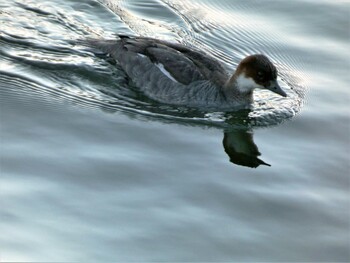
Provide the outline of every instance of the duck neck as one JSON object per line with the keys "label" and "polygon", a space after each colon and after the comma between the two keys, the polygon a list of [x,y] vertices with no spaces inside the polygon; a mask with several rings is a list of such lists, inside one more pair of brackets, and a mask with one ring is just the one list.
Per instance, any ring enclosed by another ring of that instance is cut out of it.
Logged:
{"label": "duck neck", "polygon": [[225,92],[226,98],[230,101],[240,101],[245,104],[251,104],[253,101],[253,89],[254,89],[249,83],[243,73],[238,75],[239,74],[234,73],[228,80],[225,84],[223,88],[224,94]]}

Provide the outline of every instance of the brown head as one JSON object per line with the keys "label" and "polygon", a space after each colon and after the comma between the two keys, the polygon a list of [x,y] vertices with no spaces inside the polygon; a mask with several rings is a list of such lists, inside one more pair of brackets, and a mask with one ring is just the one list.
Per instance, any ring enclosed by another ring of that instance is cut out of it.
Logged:
{"label": "brown head", "polygon": [[272,63],[265,55],[260,54],[256,54],[247,57],[242,60],[238,66],[233,76],[231,81],[235,81],[235,84],[238,90],[243,93],[250,93],[256,88],[267,89],[284,97],[288,96],[280,87],[277,81],[277,69]]}

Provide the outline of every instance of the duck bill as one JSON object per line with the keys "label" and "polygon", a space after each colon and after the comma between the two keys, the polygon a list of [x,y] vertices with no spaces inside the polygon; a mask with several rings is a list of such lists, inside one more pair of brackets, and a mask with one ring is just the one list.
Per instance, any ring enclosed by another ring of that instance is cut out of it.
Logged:
{"label": "duck bill", "polygon": [[272,82],[271,80],[268,86],[266,86],[266,90],[267,89],[281,96],[286,97],[287,97],[287,93],[280,87],[277,81],[278,80],[273,80]]}

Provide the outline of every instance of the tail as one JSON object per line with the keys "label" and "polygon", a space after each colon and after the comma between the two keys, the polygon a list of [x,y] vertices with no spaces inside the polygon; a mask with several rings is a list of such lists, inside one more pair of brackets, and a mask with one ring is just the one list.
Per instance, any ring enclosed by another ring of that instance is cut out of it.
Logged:
{"label": "tail", "polygon": [[119,41],[123,39],[130,38],[130,36],[121,34],[116,36],[119,38],[113,39],[90,38],[73,40],[69,41],[72,45],[78,45],[90,48],[97,49],[98,49],[107,53],[110,53],[114,51],[118,45]]}
{"label": "tail", "polygon": [[98,51],[107,53],[111,53],[115,47],[118,43],[118,39],[100,39],[89,38],[85,39],[80,39],[68,41],[71,42],[69,43],[75,46],[82,46],[86,48]]}
{"label": "tail", "polygon": [[72,45],[77,46],[83,47],[83,50],[89,52],[93,53],[95,56],[100,57],[105,59],[107,58],[111,58],[116,59],[117,55],[123,47],[122,40],[130,37],[126,35],[118,35],[118,38],[114,39],[101,39],[91,38],[72,40],[70,42]]}

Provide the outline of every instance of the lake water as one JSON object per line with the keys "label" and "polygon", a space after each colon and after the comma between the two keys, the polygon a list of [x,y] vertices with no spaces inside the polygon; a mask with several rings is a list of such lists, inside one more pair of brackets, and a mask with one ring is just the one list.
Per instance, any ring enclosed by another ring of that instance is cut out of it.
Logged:
{"label": "lake water", "polygon": [[[294,1],[172,0],[113,0],[108,1],[78,0],[0,0],[0,141],[0,261],[95,261],[217,261],[317,262],[324,261],[341,262],[350,261],[350,164],[350,104],[349,1]],[[257,90],[253,111],[240,113],[205,112],[194,109],[158,104],[144,97],[125,83],[125,76],[119,68],[74,42],[87,37],[114,38],[116,33],[156,37],[199,48],[221,60],[227,67],[233,69],[244,56],[255,53],[266,53],[280,70],[279,81],[290,96],[283,98]]]}

